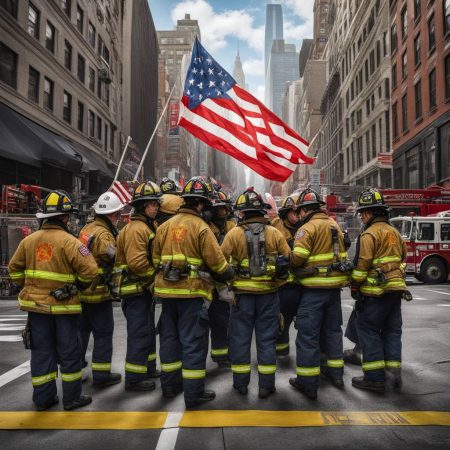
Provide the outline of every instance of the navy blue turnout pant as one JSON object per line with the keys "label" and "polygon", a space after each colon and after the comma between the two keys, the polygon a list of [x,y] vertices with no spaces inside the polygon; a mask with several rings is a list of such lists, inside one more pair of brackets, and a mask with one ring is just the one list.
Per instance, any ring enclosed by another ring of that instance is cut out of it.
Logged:
{"label": "navy blue turnout pant", "polygon": [[69,314],[53,315],[30,312],[28,314],[31,338],[31,371],[33,390],[33,400],[36,405],[43,406],[51,402],[57,392],[56,381],[58,374],[58,364],[61,372],[63,394],[63,403],[68,404],[81,396],[81,380],[82,376],[81,363],[81,341],[79,335],[79,314]]}
{"label": "navy blue turnout pant", "polygon": [[216,362],[225,360],[228,361],[228,355],[229,351],[228,344],[228,331],[230,312],[230,306],[227,302],[217,299],[217,294],[214,290],[215,293],[213,301],[212,301],[208,311],[211,334],[211,359]]}
{"label": "navy blue turnout pant", "polygon": [[269,389],[274,388],[276,367],[276,343],[279,327],[278,319],[279,311],[279,301],[277,293],[267,294],[238,294],[236,305],[232,305],[229,330],[230,356],[234,387],[247,387],[250,381],[251,363],[251,346],[253,331],[255,331],[259,379],[259,387]]}
{"label": "navy blue turnout pant", "polygon": [[168,389],[178,390],[183,386],[185,402],[194,401],[205,389],[206,363],[208,348],[208,314],[206,302],[201,298],[162,298],[162,310],[159,327],[160,339],[161,385],[163,390]]}
{"label": "navy blue turnout pant", "polygon": [[284,329],[277,339],[276,348],[277,355],[289,355],[290,348],[289,339],[289,333],[290,327],[296,315],[301,296],[301,286],[293,283],[288,283],[280,288],[278,292],[280,304],[280,311],[283,315],[284,319]]}

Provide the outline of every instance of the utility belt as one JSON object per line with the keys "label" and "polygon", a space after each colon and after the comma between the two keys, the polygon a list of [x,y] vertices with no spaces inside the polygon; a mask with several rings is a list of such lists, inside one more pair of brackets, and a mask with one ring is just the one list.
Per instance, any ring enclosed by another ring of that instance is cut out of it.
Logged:
{"label": "utility belt", "polygon": [[[289,276],[289,267],[290,263],[288,257],[281,255],[276,256],[278,257],[267,257],[258,269],[261,269],[252,272],[251,268],[241,267],[243,266],[237,265],[233,266],[235,272],[238,277],[243,278],[249,279],[253,277],[268,276],[273,279],[282,280],[287,280]],[[270,270],[268,270],[271,264],[273,268]]]}
{"label": "utility belt", "polygon": [[78,291],[77,287],[73,284],[64,284],[62,287],[54,289],[48,293],[56,299],[56,301],[63,301],[67,300],[76,295],[77,295]]}
{"label": "utility belt", "polygon": [[171,282],[177,282],[189,278],[195,278],[199,277],[213,284],[213,280],[210,273],[205,270],[200,270],[199,266],[187,263],[181,266],[176,266],[171,262],[168,262],[160,265],[157,270],[162,270],[163,274],[163,280]]}
{"label": "utility belt", "polygon": [[349,273],[353,270],[354,266],[352,262],[348,260],[335,262],[328,266],[320,266],[306,267],[308,268],[301,267],[291,270],[295,277],[300,279],[305,278],[311,277],[317,275],[321,275],[330,276],[332,272],[338,271],[344,273]]}
{"label": "utility belt", "polygon": [[120,290],[118,285],[114,281],[114,271],[113,267],[103,267],[103,273],[99,277],[100,283],[105,285],[110,293],[113,300],[120,301]]}

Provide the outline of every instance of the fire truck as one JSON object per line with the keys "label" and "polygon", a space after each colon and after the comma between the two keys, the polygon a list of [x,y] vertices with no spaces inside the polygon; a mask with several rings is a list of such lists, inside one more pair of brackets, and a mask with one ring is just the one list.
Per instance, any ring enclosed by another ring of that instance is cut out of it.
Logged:
{"label": "fire truck", "polygon": [[445,282],[448,280],[450,272],[450,209],[436,214],[432,216],[401,216],[391,219],[391,223],[397,228],[405,241],[407,246],[406,273],[414,276],[419,280],[429,284],[433,284]]}

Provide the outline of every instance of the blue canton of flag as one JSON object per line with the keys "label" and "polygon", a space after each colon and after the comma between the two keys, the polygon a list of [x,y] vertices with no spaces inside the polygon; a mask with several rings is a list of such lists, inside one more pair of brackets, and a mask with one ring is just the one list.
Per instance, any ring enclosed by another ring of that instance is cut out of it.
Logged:
{"label": "blue canton of flag", "polygon": [[189,101],[189,109],[193,109],[207,99],[222,98],[230,99],[227,93],[236,83],[232,76],[217,63],[204,48],[196,38],[193,48],[191,63],[187,73],[184,89],[184,95],[188,97]]}

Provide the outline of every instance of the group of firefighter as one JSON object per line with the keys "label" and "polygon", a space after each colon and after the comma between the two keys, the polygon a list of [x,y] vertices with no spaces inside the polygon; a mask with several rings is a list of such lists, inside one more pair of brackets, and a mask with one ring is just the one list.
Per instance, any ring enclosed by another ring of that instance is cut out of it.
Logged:
{"label": "group of firefighter", "polygon": [[[155,389],[154,379],[159,377],[164,398],[173,398],[184,391],[185,407],[190,408],[215,398],[215,392],[205,389],[206,363],[210,339],[210,355],[220,368],[231,368],[234,390],[247,396],[251,373],[251,342],[255,332],[260,399],[275,393],[276,360],[290,354],[290,327],[293,321],[296,329],[296,376],[288,382],[309,399],[316,399],[320,377],[340,390],[344,388],[343,374],[344,366],[341,297],[341,289],[348,286],[356,302],[346,334],[357,344],[349,357],[362,364],[363,376],[352,378],[353,387],[384,393],[387,374],[397,388],[401,386],[401,300],[405,295],[404,264],[406,248],[399,233],[389,222],[389,209],[377,189],[367,189],[360,194],[357,207],[363,226],[357,241],[354,262],[348,259],[347,250],[351,242],[324,209],[324,202],[314,190],[308,189],[284,198],[277,217],[270,222],[267,213],[271,207],[252,187],[246,190],[234,201],[209,177],[193,177],[181,189],[175,181],[165,177],[160,184],[148,180],[136,187],[130,204],[132,208],[129,222],[118,232],[117,225],[124,205],[113,191],[102,194],[94,205],[95,214],[75,238],[69,227],[70,215],[77,212],[67,192],[55,191],[46,196],[39,214],[40,228],[22,241],[10,261],[9,270],[12,280],[22,287],[18,299],[20,308],[29,314],[23,340],[31,350],[31,371],[34,404],[37,410],[45,410],[59,403],[56,382],[59,367],[62,383],[64,409],[70,410],[89,404],[92,397],[82,394],[83,367],[87,366],[86,355],[89,339],[94,335],[91,366],[93,384],[98,387],[121,383],[122,374],[112,372],[113,332],[113,302],[119,300],[128,325],[125,365],[125,389],[131,391],[151,391]],[[161,315],[155,325],[155,303],[161,303]],[[160,371],[157,367],[156,337],[159,333]]]}

